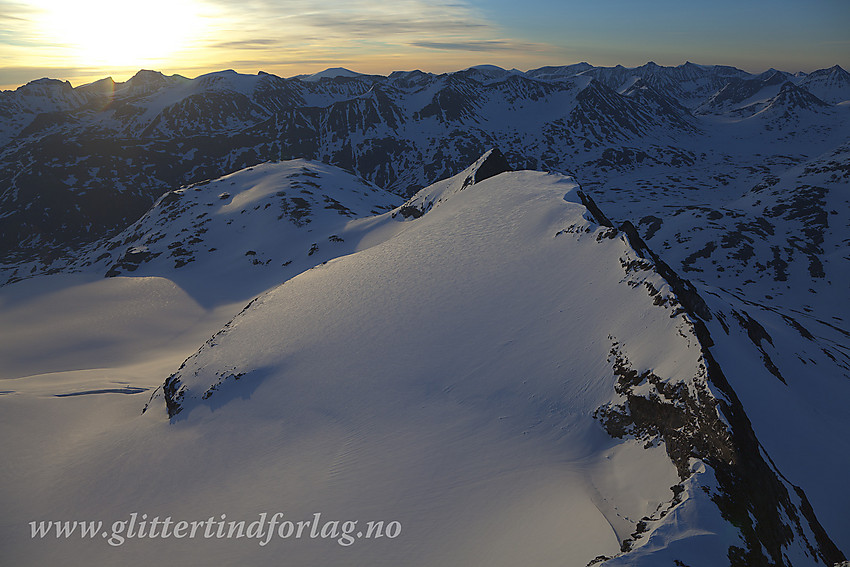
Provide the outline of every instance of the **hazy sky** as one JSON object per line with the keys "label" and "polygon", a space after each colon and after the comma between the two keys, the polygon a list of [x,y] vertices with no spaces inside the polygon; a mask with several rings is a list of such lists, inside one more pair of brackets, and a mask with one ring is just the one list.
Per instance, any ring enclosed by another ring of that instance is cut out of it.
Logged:
{"label": "hazy sky", "polygon": [[706,3],[683,0],[396,0],[392,2],[370,0],[159,0],[0,0],[0,89],[8,89],[44,76],[70,80],[75,86],[107,76],[123,81],[142,67],[193,77],[206,72],[230,68],[251,74],[261,70],[287,76],[341,66],[357,71],[386,74],[394,70],[418,69],[439,72],[485,63],[522,69],[587,61],[595,65],[639,65],[651,60],[667,66],[688,62],[734,65],[756,73],[772,67],[790,71],[809,71],[838,64],[850,70],[850,0],[715,0]]}

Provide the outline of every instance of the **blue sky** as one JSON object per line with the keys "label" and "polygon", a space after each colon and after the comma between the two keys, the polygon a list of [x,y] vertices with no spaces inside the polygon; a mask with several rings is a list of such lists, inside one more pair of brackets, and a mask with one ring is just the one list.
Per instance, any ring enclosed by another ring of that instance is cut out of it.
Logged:
{"label": "blue sky", "polygon": [[660,64],[676,65],[686,61],[730,64],[757,71],[780,66],[788,71],[805,70],[809,71],[838,63],[845,67],[850,61],[850,2],[843,0],[736,0],[717,0],[710,2],[659,0],[597,0],[589,2],[568,1],[526,0],[520,2],[475,0],[473,4],[488,12],[498,24],[513,30],[515,36],[559,46],[567,54],[601,65],[621,64],[633,67],[653,59]]}
{"label": "blue sky", "polygon": [[637,66],[651,60],[666,66],[688,62],[734,65],[756,73],[771,67],[808,71],[837,64],[850,68],[850,0],[717,0],[710,3],[666,0],[596,0],[592,1],[508,0],[397,0],[393,3],[363,0],[149,0],[137,4],[107,0],[0,0],[0,88],[11,88],[44,76],[71,80],[74,85],[109,76],[122,81],[143,67],[191,76],[227,68],[250,73],[261,70],[287,76],[340,66],[363,72],[381,73],[414,68],[438,72],[484,63],[523,69],[584,61],[592,64]]}

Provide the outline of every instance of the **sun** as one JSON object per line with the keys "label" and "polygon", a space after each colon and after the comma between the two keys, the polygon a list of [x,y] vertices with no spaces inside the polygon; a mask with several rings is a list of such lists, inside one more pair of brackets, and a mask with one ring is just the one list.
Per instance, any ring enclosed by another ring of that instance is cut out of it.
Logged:
{"label": "sun", "polygon": [[201,5],[194,0],[145,0],[141,2],[123,2],[112,0],[38,0],[34,2],[41,10],[41,31],[55,47],[63,50],[68,58],[76,64],[91,67],[142,67],[153,64],[163,64],[181,50],[191,47],[202,35],[204,26]]}

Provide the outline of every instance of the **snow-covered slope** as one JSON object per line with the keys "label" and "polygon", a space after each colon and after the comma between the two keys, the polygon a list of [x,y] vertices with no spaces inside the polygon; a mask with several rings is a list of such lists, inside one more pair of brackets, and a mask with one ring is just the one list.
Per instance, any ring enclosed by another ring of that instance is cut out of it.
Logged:
{"label": "snow-covered slope", "polygon": [[[457,502],[445,487],[475,484],[487,494],[488,506],[466,514],[470,534],[462,557],[491,564],[508,564],[554,552],[544,541],[506,555],[499,543],[517,519],[501,508],[504,486],[479,469],[456,464],[447,454],[460,450],[481,463],[501,457],[515,492],[521,492],[544,464],[519,457],[527,443],[551,457],[561,449],[562,490],[570,492],[586,523],[581,529],[572,525],[558,538],[576,565],[627,550],[628,564],[657,564],[657,552],[689,563],[695,559],[746,564],[785,556],[798,566],[841,557],[807,508],[809,502],[756,447],[758,443],[733,389],[710,349],[713,343],[704,322],[713,318],[697,292],[650,253],[631,227],[624,234],[595,222],[608,222],[569,178],[532,172],[475,175],[499,160],[490,152],[460,176],[426,189],[405,206],[424,214],[406,214],[408,227],[381,244],[310,270],[256,299],[168,378],[146,407],[146,412],[170,417],[176,427],[204,427],[221,419],[234,419],[233,427],[251,429],[250,420],[239,415],[248,409],[350,441],[350,426],[379,432],[369,440],[354,434],[358,451],[386,456],[384,431],[416,431],[416,440],[466,431],[451,439],[463,448],[430,447],[428,461],[441,463],[439,469],[417,463],[418,472],[391,485],[403,495],[418,487],[406,505],[429,511],[431,526],[451,524]],[[352,470],[340,464],[333,481],[362,486],[375,469],[365,464]],[[728,523],[747,510],[761,527],[730,535]],[[644,470],[670,470],[654,478],[621,479],[638,464]],[[479,532],[494,514],[502,518],[482,541]],[[599,424],[619,443],[599,437]],[[379,467],[408,466],[390,458]],[[322,494],[330,487],[318,481],[312,488]],[[780,535],[786,524],[796,536]],[[755,356],[740,353],[739,364]],[[476,434],[464,429],[472,420]]]}
{"label": "snow-covered slope", "polygon": [[743,191],[741,196],[718,202],[703,194],[704,200],[685,206],[670,206],[663,214],[642,216],[638,226],[651,245],[664,254],[668,261],[689,278],[729,291],[736,291],[755,301],[773,300],[784,307],[800,311],[831,313],[834,321],[845,326],[850,317],[843,299],[850,284],[848,266],[847,240],[850,235],[850,174],[850,145],[845,145],[788,169],[783,176],[766,176]]}
{"label": "snow-covered slope", "polygon": [[[290,228],[358,234],[357,244],[260,295],[175,370],[144,404],[138,397],[154,376],[110,386],[91,374],[67,372],[8,381],[3,414],[25,437],[4,442],[7,516],[14,525],[63,513],[113,521],[135,512],[180,518],[253,519],[263,512],[301,521],[321,512],[327,519],[398,522],[401,535],[374,542],[350,532],[352,546],[339,545],[340,535],[301,540],[272,539],[267,549],[253,542],[155,540],[129,542],[124,564],[146,564],[163,554],[176,562],[236,560],[275,565],[284,549],[292,564],[473,564],[656,565],[663,559],[693,565],[781,561],[795,565],[821,565],[841,558],[805,497],[762,450],[712,338],[716,318],[698,292],[652,253],[629,224],[618,231],[569,176],[506,169],[500,153],[489,152],[460,175],[429,188],[390,213],[339,223],[339,207],[283,219],[263,215],[309,181],[314,206],[330,195],[347,210],[368,215],[380,193],[333,169],[303,161],[267,165],[166,196],[136,227],[125,244],[147,242],[149,258],[134,271],[170,277],[193,296],[192,277],[220,292],[232,286],[219,267],[247,260],[240,247],[249,244],[278,263],[268,237],[279,233],[283,249],[292,249]],[[110,561],[126,550],[100,542],[21,538],[3,530],[3,545],[12,561]],[[25,447],[55,435],[47,410],[74,424],[91,411],[89,432],[60,450],[24,458]],[[168,256],[170,231],[202,245],[220,244],[221,260],[212,251],[187,264]],[[737,364],[762,363],[755,346],[737,353]],[[30,474],[31,469],[62,469],[61,477]],[[252,220],[240,230],[231,228],[245,214]],[[138,375],[138,367],[125,366],[118,375]],[[44,401],[59,388],[61,405]]]}
{"label": "snow-covered slope", "polygon": [[[169,277],[198,300],[207,296],[219,299],[224,289],[243,298],[250,288],[255,294],[327,259],[355,251],[366,230],[376,232],[375,223],[356,220],[386,212],[400,203],[400,198],[336,168],[307,160],[260,164],[218,179],[183,187],[164,195],[145,216],[115,237],[99,242],[82,254],[72,269],[103,274],[109,277],[125,275]],[[214,292],[205,293],[210,279],[217,282]]]}

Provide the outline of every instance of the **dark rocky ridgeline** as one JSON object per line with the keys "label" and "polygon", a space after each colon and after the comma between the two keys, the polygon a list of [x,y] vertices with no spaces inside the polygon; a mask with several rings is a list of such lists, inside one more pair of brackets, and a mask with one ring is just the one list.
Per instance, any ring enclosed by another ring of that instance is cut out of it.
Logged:
{"label": "dark rocky ridgeline", "polygon": [[[651,372],[635,368],[614,336],[609,360],[617,379],[615,389],[624,399],[623,404],[603,406],[595,414],[610,435],[618,438],[629,435],[644,439],[662,438],[682,481],[691,475],[690,458],[699,459],[712,468],[718,483],[718,492],[711,495],[723,518],[739,529],[745,546],[728,549],[729,564],[736,567],[771,566],[790,566],[785,550],[793,543],[819,562],[830,566],[846,559],[818,521],[803,490],[789,482],[776,467],[759,442],[743,406],[711,351],[714,343],[705,322],[714,317],[693,284],[679,276],[648,247],[628,220],[619,227],[640,259],[623,263],[627,275],[645,270],[657,272],[667,282],[675,297],[664,299],[653,286],[646,286],[656,305],[673,309],[673,316],[684,314],[700,344],[702,366],[690,389],[684,383],[670,384]],[[581,200],[602,225],[611,225],[588,195],[581,193]],[[628,551],[646,529],[646,522],[630,539],[623,542],[623,552]],[[636,393],[639,384],[645,392],[648,383],[650,393]],[[712,388],[721,393],[719,397],[710,392]]]}
{"label": "dark rocky ridgeline", "polygon": [[[206,354],[208,350],[216,347],[223,338],[246,312],[259,301],[261,302],[263,296],[258,296],[250,301],[239,313],[220,330],[204,342],[200,349],[185,360],[184,360],[176,372],[167,377],[163,384],[154,389],[148,401],[140,413],[145,414],[150,407],[161,400],[165,405],[169,420],[173,419],[184,410],[184,398],[187,388],[181,379],[183,371],[190,363]],[[202,400],[208,400],[223,384],[234,381],[238,381],[247,375],[234,367],[225,372],[217,372],[218,381],[207,389],[202,396]]]}
{"label": "dark rocky ridgeline", "polygon": [[582,190],[578,190],[577,193],[582,203],[591,215],[597,224],[610,228],[615,228],[613,223],[607,218],[595,202]]}

